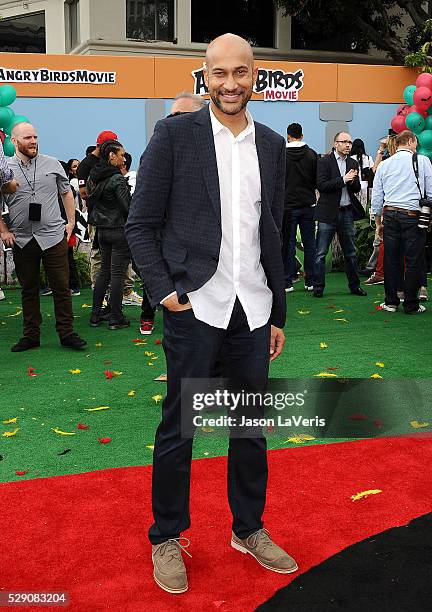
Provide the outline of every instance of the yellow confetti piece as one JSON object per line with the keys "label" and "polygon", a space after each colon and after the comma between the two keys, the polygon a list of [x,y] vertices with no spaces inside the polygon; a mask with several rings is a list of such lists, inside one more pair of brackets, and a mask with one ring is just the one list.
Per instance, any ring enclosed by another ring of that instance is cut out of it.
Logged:
{"label": "yellow confetti piece", "polygon": [[19,428],[17,428],[12,431],[8,431],[3,433],[2,436],[5,437],[11,437],[16,435],[19,430]]}
{"label": "yellow confetti piece", "polygon": [[146,445],[146,448],[150,450],[154,450],[154,445]]}
{"label": "yellow confetti piece", "polygon": [[339,310],[335,310],[334,313],[335,314],[337,314],[345,312],[343,309],[337,309]]}
{"label": "yellow confetti piece", "polygon": [[67,432],[63,431],[58,428],[51,428],[51,430],[55,433],[59,435],[66,436],[73,436],[77,434],[74,432]]}
{"label": "yellow confetti piece", "polygon": [[82,304],[82,306],[80,307],[85,308],[91,308],[92,306],[88,304]]}
{"label": "yellow confetti piece", "polygon": [[205,426],[200,428],[202,429],[201,430],[206,433],[210,433],[214,431],[214,428]]}
{"label": "yellow confetti piece", "polygon": [[2,421],[3,424],[6,425],[14,423],[18,422],[17,421],[18,417],[14,417],[16,418],[12,418],[7,420]]}
{"label": "yellow confetti piece", "polygon": [[325,342],[321,342],[320,344],[320,348],[323,349],[329,348],[328,347],[328,346]]}
{"label": "yellow confetti piece", "polygon": [[374,490],[369,490],[363,491],[351,496],[351,500],[353,501],[357,501],[361,499],[365,498],[371,495],[375,495],[383,492],[381,491],[383,490],[376,489]]}
{"label": "yellow confetti piece", "polygon": [[114,376],[120,376],[124,373],[121,371],[114,371],[112,372]]}
{"label": "yellow confetti piece", "polygon": [[317,374],[315,374],[315,377],[321,377],[326,378],[333,377],[337,377],[337,375],[332,373],[326,372],[321,372]]}
{"label": "yellow confetti piece", "polygon": [[306,441],[316,440],[314,439],[316,438],[308,434],[299,434],[299,435],[288,438],[285,442],[286,443],[290,442],[291,443],[301,444],[302,443]]}
{"label": "yellow confetti piece", "polygon": [[373,373],[375,374],[371,375],[371,378],[376,379],[382,379],[382,376],[377,373]]}
{"label": "yellow confetti piece", "polygon": [[99,406],[99,407],[83,409],[86,411],[99,411],[111,409],[110,408],[109,406]]}
{"label": "yellow confetti piece", "polygon": [[95,343],[95,347],[101,347],[104,345],[100,342],[96,342],[98,343]]}
{"label": "yellow confetti piece", "polygon": [[71,369],[68,371],[72,374],[80,374],[81,372],[81,370],[79,369]]}
{"label": "yellow confetti piece", "polygon": [[158,358],[159,357],[155,355],[150,358],[153,360],[157,360]]}
{"label": "yellow confetti piece", "polygon": [[154,366],[156,365],[152,362],[148,362],[147,365],[150,366]]}
{"label": "yellow confetti piece", "polygon": [[145,351],[144,354],[145,356],[152,357],[154,354],[155,356],[155,353],[150,351]]}
{"label": "yellow confetti piece", "polygon": [[310,314],[310,311],[306,310],[298,310],[297,312],[299,313],[297,314],[304,315]]}
{"label": "yellow confetti piece", "polygon": [[10,317],[16,317],[20,315],[21,313],[22,315],[22,309],[19,309],[16,313],[8,315],[5,316]]}
{"label": "yellow confetti piece", "polygon": [[133,397],[137,394],[136,393],[134,390],[132,390],[128,392],[128,396]]}
{"label": "yellow confetti piece", "polygon": [[383,368],[385,367],[385,364],[382,362],[377,362],[374,364],[378,367]]}
{"label": "yellow confetti piece", "polygon": [[348,320],[345,318],[334,318],[335,321],[339,321],[343,322],[348,323]]}
{"label": "yellow confetti piece", "polygon": [[411,421],[410,423],[411,427],[416,428],[414,429],[424,428],[429,426],[429,422],[423,422],[415,421]]}
{"label": "yellow confetti piece", "polygon": [[162,400],[163,400],[163,396],[159,394],[152,397],[152,399],[157,403]]}

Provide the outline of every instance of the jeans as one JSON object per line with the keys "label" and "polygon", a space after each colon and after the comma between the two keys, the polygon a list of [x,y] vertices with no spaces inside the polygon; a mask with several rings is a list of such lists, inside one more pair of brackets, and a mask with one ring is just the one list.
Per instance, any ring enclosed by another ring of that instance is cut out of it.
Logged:
{"label": "jeans", "polygon": [[98,228],[98,239],[101,255],[101,268],[96,280],[94,287],[92,313],[98,315],[102,307],[103,300],[109,285],[111,285],[110,292],[110,322],[117,322],[123,319],[122,308],[122,302],[125,273],[131,259],[131,254],[125,238],[124,228],[104,228]]}
{"label": "jeans", "polygon": [[[243,308],[237,298],[227,330],[213,327],[196,319],[192,309],[173,313],[163,307],[164,328],[163,345],[167,362],[167,394],[162,406],[162,419],[156,433],[153,457],[152,490],[152,502],[154,522],[149,531],[149,537],[152,544],[159,544],[171,538],[178,538],[190,525],[189,496],[193,438],[182,437],[182,414],[193,409],[189,406],[182,406],[181,397],[182,382],[189,378],[209,378],[214,370],[214,363],[219,357],[223,376],[244,382],[246,391],[258,392],[264,390],[268,376],[270,323],[250,332]],[[233,518],[233,531],[242,540],[263,527],[262,516],[265,504],[267,480],[267,455],[265,438],[260,431],[255,437],[230,437],[228,452],[228,498]]]}
{"label": "jeans", "polygon": [[355,231],[352,212],[350,208],[348,210],[340,211],[335,222],[330,224],[322,222],[318,222],[318,230],[316,240],[315,283],[314,281],[314,289],[323,290],[325,286],[325,262],[328,251],[335,233],[337,233],[342,250],[344,255],[349,289],[352,291],[356,289],[360,286],[360,280],[357,271],[357,265],[355,241]]}
{"label": "jeans", "polygon": [[398,306],[401,300],[397,297],[398,285],[398,276],[400,268],[400,258],[403,257],[405,261],[404,289],[404,312],[409,313],[418,311],[419,305],[418,292],[422,283],[424,272],[424,259],[426,236],[426,231],[418,229],[418,218],[401,212],[384,210],[384,274],[385,304]]}
{"label": "jeans", "polygon": [[289,209],[285,211],[283,223],[283,256],[285,275],[285,286],[288,288],[292,286],[293,281],[297,276],[296,255],[296,245],[297,227],[299,227],[304,250],[304,277],[305,285],[310,286],[314,286],[315,240],[315,229],[314,212],[312,207],[299,208]]}

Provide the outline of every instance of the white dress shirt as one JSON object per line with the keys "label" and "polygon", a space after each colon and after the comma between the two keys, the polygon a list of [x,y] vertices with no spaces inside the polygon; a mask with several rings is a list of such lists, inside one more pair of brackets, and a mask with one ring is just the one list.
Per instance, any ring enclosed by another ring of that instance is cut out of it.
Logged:
{"label": "white dress shirt", "polygon": [[243,308],[251,331],[266,324],[270,317],[273,297],[260,261],[261,252],[259,227],[261,212],[261,185],[259,165],[255,141],[255,129],[253,120],[249,112],[246,114],[248,125],[236,138],[229,129],[221,124],[210,109],[211,120],[216,152],[220,192],[222,235],[218,266],[214,275],[198,290],[187,293],[196,318],[214,327],[227,329],[237,296]]}

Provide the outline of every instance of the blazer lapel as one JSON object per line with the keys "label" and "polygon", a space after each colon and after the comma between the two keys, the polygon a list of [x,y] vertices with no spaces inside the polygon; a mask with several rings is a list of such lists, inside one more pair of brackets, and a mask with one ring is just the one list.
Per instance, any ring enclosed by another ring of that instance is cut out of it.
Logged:
{"label": "blazer lapel", "polygon": [[195,121],[195,130],[194,130],[200,163],[204,180],[219,223],[221,226],[221,211],[219,181],[216,154],[210,117],[208,108],[205,108],[198,112]]}
{"label": "blazer lapel", "polygon": [[262,202],[266,203],[270,209],[273,196],[275,184],[274,178],[275,170],[272,158],[272,153],[270,144],[262,133],[259,125],[255,123],[255,137],[257,153],[260,171],[261,187],[261,196]]}

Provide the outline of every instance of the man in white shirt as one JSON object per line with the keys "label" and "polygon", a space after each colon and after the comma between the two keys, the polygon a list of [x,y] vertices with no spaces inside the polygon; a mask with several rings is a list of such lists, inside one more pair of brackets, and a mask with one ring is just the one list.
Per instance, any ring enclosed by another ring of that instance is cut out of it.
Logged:
{"label": "man in white shirt", "polygon": [[[161,422],[156,434],[153,462],[153,488],[152,495],[154,522],[149,531],[155,580],[160,587],[171,593],[182,593],[189,587],[181,552],[185,547],[181,533],[190,526],[189,496],[192,438],[182,436],[182,427],[190,416],[191,406],[181,400],[181,380],[210,377],[215,360],[219,356],[223,376],[244,383],[247,390],[263,391],[268,375],[269,361],[279,356],[285,341],[283,330],[286,310],[280,232],[283,211],[285,162],[285,139],[254,120],[246,109],[257,74],[250,45],[238,36],[226,34],[211,42],[206,53],[206,77],[211,99],[209,107],[159,122],[143,156],[126,229],[126,235],[152,305],[163,303],[164,327],[164,346],[167,362],[168,381]],[[267,482],[266,442],[261,430],[255,429],[251,438],[231,435],[228,454],[228,496],[233,518],[231,546],[241,552],[251,554],[262,566],[282,574],[297,570],[296,562],[272,541],[262,522]],[[162,240],[156,240],[162,230]]]}

